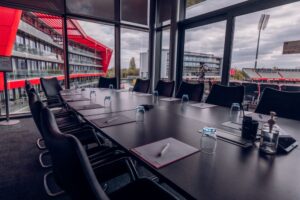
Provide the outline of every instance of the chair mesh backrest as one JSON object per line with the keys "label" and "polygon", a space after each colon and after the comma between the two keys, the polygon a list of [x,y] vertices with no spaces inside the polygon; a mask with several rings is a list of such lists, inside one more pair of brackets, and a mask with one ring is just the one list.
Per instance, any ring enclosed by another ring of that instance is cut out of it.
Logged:
{"label": "chair mesh backrest", "polygon": [[189,100],[194,101],[198,101],[199,103],[202,99],[204,90],[204,84],[202,83],[195,84],[184,82],[182,82],[176,94],[176,98],[182,98],[183,95],[186,94],[189,96]]}
{"label": "chair mesh backrest", "polygon": [[297,92],[300,92],[300,85],[298,86],[294,85],[296,86],[284,85],[282,85],[281,87],[281,91]]}
{"label": "chair mesh backrest", "polygon": [[279,90],[280,89],[279,85],[271,84],[261,84],[259,85],[260,89],[260,94],[262,94],[265,89],[267,88],[276,89],[274,90]]}
{"label": "chair mesh backrest", "polygon": [[244,97],[244,86],[226,86],[215,84],[213,86],[211,91],[207,98],[206,103],[213,104],[226,107],[231,107],[232,103],[238,103],[242,104]]}
{"label": "chair mesh backrest", "polygon": [[245,95],[256,96],[258,95],[258,84],[256,83],[244,83],[242,84],[245,88]]}
{"label": "chair mesh backrest", "polygon": [[241,86],[242,84],[238,82],[231,82],[230,81],[229,86]]}
{"label": "chair mesh backrest", "polygon": [[291,119],[300,120],[300,92],[289,92],[279,91],[274,89],[268,88],[266,88],[262,94],[261,98],[257,107],[255,111],[257,113],[265,114],[269,115],[271,111],[272,111],[276,112],[278,117],[288,118]]}
{"label": "chair mesh backrest", "polygon": [[115,78],[111,78],[101,77],[100,76],[99,81],[98,87],[101,88],[109,88],[109,85],[112,84],[114,89],[118,88],[117,87],[117,79]]}
{"label": "chair mesh backrest", "polygon": [[42,135],[41,121],[40,114],[42,110],[45,106],[44,105],[40,100],[38,96],[33,88],[31,88],[28,94],[29,106],[33,119],[41,135]]}
{"label": "chair mesh backrest", "polygon": [[43,78],[40,78],[41,85],[44,92],[47,98],[48,97],[53,97],[61,95],[59,93],[62,89],[56,77],[47,79]]}
{"label": "chair mesh backrest", "polygon": [[156,86],[155,90],[158,91],[159,96],[171,97],[173,94],[175,82],[173,81],[167,81],[159,80]]}
{"label": "chair mesh backrest", "polygon": [[25,80],[25,90],[28,96],[29,93],[29,90],[32,88],[31,83],[27,80]]}
{"label": "chair mesh backrest", "polygon": [[41,115],[42,124],[43,124],[42,128],[44,135],[44,139],[52,159],[53,169],[54,176],[57,183],[61,188],[67,192],[71,199],[78,200],[86,199],[87,200],[108,200],[108,198],[100,186],[91,166],[88,158],[82,146],[78,140],[74,136],[68,135],[63,135],[59,130],[52,112],[47,108],[43,108]]}
{"label": "chair mesh backrest", "polygon": [[148,93],[150,85],[150,81],[149,79],[145,80],[141,79],[138,78],[136,81],[136,82],[133,89],[134,92],[147,93]]}

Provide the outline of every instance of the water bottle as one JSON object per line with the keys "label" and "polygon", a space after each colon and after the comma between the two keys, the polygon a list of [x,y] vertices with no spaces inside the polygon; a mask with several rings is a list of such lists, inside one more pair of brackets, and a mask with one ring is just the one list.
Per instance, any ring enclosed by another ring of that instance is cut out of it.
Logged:
{"label": "water bottle", "polygon": [[268,123],[265,123],[262,128],[261,132],[260,145],[260,151],[267,154],[276,154],[277,150],[279,136],[280,130],[279,126],[277,125],[275,120],[274,118],[276,114],[275,112],[270,112],[271,118],[272,119],[268,120]]}

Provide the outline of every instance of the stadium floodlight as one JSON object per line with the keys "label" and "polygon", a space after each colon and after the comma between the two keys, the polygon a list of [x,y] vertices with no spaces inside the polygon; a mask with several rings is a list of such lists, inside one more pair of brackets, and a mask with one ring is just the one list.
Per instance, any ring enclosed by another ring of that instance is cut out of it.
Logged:
{"label": "stadium floodlight", "polygon": [[268,24],[270,17],[270,15],[266,14],[262,14],[259,21],[258,26],[258,34],[257,47],[256,51],[255,64],[254,69],[258,68],[257,67],[257,63],[259,51],[260,38],[261,36],[261,31],[265,30]]}

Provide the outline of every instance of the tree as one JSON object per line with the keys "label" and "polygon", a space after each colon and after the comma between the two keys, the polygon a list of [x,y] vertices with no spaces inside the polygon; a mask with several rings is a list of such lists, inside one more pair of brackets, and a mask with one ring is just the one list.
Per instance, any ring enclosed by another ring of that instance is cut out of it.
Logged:
{"label": "tree", "polygon": [[187,6],[188,7],[189,7],[196,4],[200,3],[204,0],[187,0],[186,4]]}
{"label": "tree", "polygon": [[106,77],[114,77],[115,75],[115,68],[114,67],[109,69],[108,70],[106,74]]}
{"label": "tree", "polygon": [[245,80],[245,79],[247,76],[245,72],[241,70],[237,70],[236,68],[236,71],[234,75],[231,77],[235,80]]}
{"label": "tree", "polygon": [[129,65],[129,69],[131,70],[135,70],[136,68],[135,58],[133,56],[130,60]]}
{"label": "tree", "polygon": [[129,67],[127,71],[127,75],[130,76],[138,76],[139,74],[139,70],[136,66],[135,59],[133,56],[130,60],[129,65]]}

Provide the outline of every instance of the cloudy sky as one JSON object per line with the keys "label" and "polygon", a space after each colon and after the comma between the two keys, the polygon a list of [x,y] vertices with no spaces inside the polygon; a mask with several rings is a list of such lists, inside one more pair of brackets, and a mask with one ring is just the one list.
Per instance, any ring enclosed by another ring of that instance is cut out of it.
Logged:
{"label": "cloudy sky", "polygon": [[[140,59],[140,52],[146,52],[148,47],[148,33],[146,32],[139,31],[122,28],[121,31],[121,68],[128,68],[130,59],[134,56],[136,63],[137,67],[139,67]],[[93,38],[114,50],[114,27],[107,25],[99,24],[83,21],[78,21],[86,33]],[[110,68],[114,67],[114,57],[113,55],[109,66]]]}
{"label": "cloudy sky", "polygon": [[[261,35],[260,52],[259,56],[258,67],[270,68],[275,67],[300,67],[300,54],[288,55],[282,55],[283,43],[286,41],[300,40],[300,13],[299,15],[300,2],[282,6],[259,12],[237,17],[236,23],[232,59],[232,68],[254,67],[254,63],[257,40],[258,31],[257,27],[261,14],[270,14],[271,16],[267,28],[263,31]],[[223,57],[225,30],[226,23],[224,21],[188,30],[187,29],[185,41],[185,50],[194,52],[214,54],[216,56]],[[134,57],[138,67],[140,58],[139,53],[147,51],[148,45],[148,34],[144,32],[140,32],[126,29],[122,29],[121,36],[121,61],[122,67],[128,67],[130,58]],[[81,27],[91,36],[114,50],[114,28],[111,26],[80,21]],[[187,16],[192,16],[237,3],[241,2],[246,0],[208,0],[197,5],[190,7],[187,12]],[[168,48],[169,40],[169,32],[165,31],[163,35],[163,48]],[[110,66],[114,66],[114,61],[113,57]]]}

